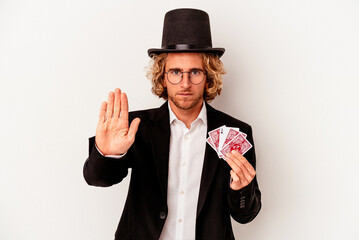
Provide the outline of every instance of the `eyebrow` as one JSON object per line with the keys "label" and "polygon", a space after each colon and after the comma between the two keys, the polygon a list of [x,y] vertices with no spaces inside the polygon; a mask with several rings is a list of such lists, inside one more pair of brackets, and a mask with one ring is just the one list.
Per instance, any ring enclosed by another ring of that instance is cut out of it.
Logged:
{"label": "eyebrow", "polygon": [[[183,68],[182,68],[172,67],[174,68],[169,68],[168,71],[171,70],[178,70],[183,71]],[[190,68],[189,71],[197,70],[201,70],[204,71],[204,69],[195,67],[196,68]]]}

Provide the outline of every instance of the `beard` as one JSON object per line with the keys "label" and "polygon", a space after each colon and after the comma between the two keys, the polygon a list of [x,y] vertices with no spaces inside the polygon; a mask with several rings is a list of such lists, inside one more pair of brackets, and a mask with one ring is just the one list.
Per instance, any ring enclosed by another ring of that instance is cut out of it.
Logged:
{"label": "beard", "polygon": [[179,101],[173,96],[172,95],[168,95],[169,98],[173,103],[176,107],[182,110],[189,110],[193,108],[199,104],[203,99],[203,96],[200,95],[193,100]]}

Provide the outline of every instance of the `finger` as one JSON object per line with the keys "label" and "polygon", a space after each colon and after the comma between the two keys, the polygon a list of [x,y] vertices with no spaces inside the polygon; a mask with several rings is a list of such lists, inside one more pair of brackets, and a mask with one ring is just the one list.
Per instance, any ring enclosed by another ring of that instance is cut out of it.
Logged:
{"label": "finger", "polygon": [[255,169],[253,167],[243,155],[242,155],[237,151],[233,150],[232,153],[246,168],[252,175],[255,175],[256,173]]}
{"label": "finger", "polygon": [[256,174],[251,173],[244,165],[241,161],[236,158],[233,154],[228,154],[228,158],[231,162],[232,160],[234,164],[233,163],[234,168],[232,168],[243,180],[245,179],[249,184],[253,179],[255,175]]}
{"label": "finger", "polygon": [[128,101],[126,93],[122,92],[124,93],[121,93],[121,108],[120,119],[125,121],[125,124],[127,121],[127,127],[128,125]]}
{"label": "finger", "polygon": [[234,154],[228,153],[226,156],[226,160],[227,162],[234,171],[237,172],[240,170],[240,161],[237,160],[233,155]]}
{"label": "finger", "polygon": [[111,119],[113,115],[114,98],[114,93],[112,92],[110,92],[108,96],[108,101],[106,115],[107,120]]}
{"label": "finger", "polygon": [[120,103],[121,105],[121,91],[118,87],[117,89],[116,87],[115,92],[114,109],[114,116],[115,118],[119,118],[121,106]]}
{"label": "finger", "polygon": [[134,142],[136,133],[137,133],[138,127],[140,123],[140,118],[136,118],[131,122],[130,127],[128,133],[128,137],[131,142]]}
{"label": "finger", "polygon": [[99,115],[99,123],[101,123],[105,122],[106,118],[105,117],[107,105],[107,103],[105,100],[101,105]]}
{"label": "finger", "polygon": [[246,178],[243,171],[240,166],[237,165],[234,160],[233,156],[231,154],[227,154],[226,156],[226,160],[227,162],[235,173],[237,174],[239,178],[243,179],[247,179]]}
{"label": "finger", "polygon": [[230,186],[233,190],[238,190],[244,187],[243,182],[241,182],[241,181],[237,174],[232,170],[230,171],[231,179],[232,180]]}

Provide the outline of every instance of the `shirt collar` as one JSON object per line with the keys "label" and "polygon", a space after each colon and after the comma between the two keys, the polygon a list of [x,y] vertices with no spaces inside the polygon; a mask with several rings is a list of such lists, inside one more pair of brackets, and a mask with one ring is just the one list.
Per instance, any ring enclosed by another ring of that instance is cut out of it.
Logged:
{"label": "shirt collar", "polygon": [[[207,111],[205,102],[203,101],[202,107],[200,112],[197,118],[190,124],[197,122],[199,118],[207,127]],[[180,121],[176,116],[172,110],[170,106],[169,101],[168,102],[169,114],[170,120],[170,124],[172,124],[174,120],[179,121]]]}

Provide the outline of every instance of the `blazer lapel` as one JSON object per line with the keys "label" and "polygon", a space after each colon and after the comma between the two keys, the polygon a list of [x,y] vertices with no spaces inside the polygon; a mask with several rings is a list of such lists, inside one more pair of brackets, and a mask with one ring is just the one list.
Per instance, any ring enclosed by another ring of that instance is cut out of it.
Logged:
{"label": "blazer lapel", "polygon": [[160,185],[161,191],[165,200],[167,200],[168,171],[169,155],[170,133],[169,116],[168,103],[167,101],[153,114],[152,119],[153,127],[151,130],[151,139],[153,139],[151,144],[154,155],[154,159],[156,167],[158,180]]}
{"label": "blazer lapel", "polygon": [[[218,166],[220,160],[216,152],[207,144],[206,144],[203,168],[201,181],[200,188],[198,204],[197,209],[197,216],[199,215],[202,209],[212,182],[213,182]],[[207,128],[208,126],[207,132],[208,132],[223,125],[223,123],[216,115],[216,110],[210,106],[206,102],[207,114]]]}

